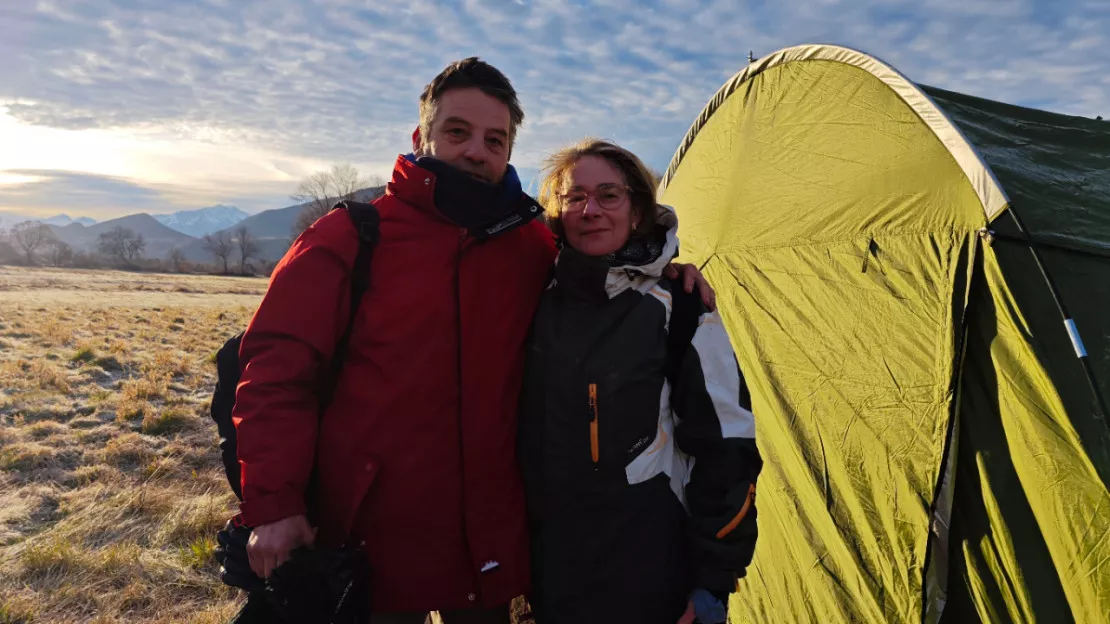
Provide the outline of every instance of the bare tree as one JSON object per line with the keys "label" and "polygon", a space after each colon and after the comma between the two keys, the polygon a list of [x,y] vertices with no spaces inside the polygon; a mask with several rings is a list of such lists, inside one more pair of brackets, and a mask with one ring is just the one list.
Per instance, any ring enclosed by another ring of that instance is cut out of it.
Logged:
{"label": "bare tree", "polygon": [[222,230],[211,234],[206,234],[203,238],[205,250],[209,251],[217,260],[222,262],[223,272],[225,274],[229,273],[228,260],[234,249],[234,243],[231,233],[226,230]]}
{"label": "bare tree", "polygon": [[337,202],[355,199],[358,192],[369,187],[376,187],[384,185],[380,178],[363,176],[352,164],[333,165],[329,170],[313,173],[302,181],[291,198],[296,202],[307,204],[294,222],[292,234],[294,238],[306,229],[319,218],[328,213]]}
{"label": "bare tree", "polygon": [[256,258],[260,251],[258,243],[250,232],[246,225],[241,224],[236,227],[234,234],[234,238],[240,254],[240,273],[245,275],[248,262],[250,258]]}
{"label": "bare tree", "polygon": [[132,262],[141,257],[145,248],[145,238],[140,234],[133,234],[126,242],[125,251],[128,262]]}
{"label": "bare tree", "polygon": [[142,235],[136,233],[131,229],[118,226],[109,231],[101,233],[98,238],[97,248],[100,253],[116,260],[117,264],[124,265],[130,265],[141,256],[145,248],[145,240]]}
{"label": "bare tree", "polygon": [[166,260],[169,267],[170,271],[180,273],[185,271],[187,264],[186,257],[180,248],[174,247],[167,253]]}
{"label": "bare tree", "polygon": [[10,236],[12,240],[23,252],[27,266],[34,265],[34,254],[36,250],[54,238],[53,233],[48,226],[36,221],[25,221],[12,227]]}
{"label": "bare tree", "polygon": [[99,234],[98,238],[97,249],[102,255],[115,259],[119,263],[123,263],[126,258],[126,240],[128,236],[123,227],[116,227],[113,230]]}
{"label": "bare tree", "polygon": [[46,248],[47,254],[47,258],[51,266],[58,267],[71,266],[74,256],[74,251],[71,246],[66,243],[56,239],[52,239],[47,244]]}

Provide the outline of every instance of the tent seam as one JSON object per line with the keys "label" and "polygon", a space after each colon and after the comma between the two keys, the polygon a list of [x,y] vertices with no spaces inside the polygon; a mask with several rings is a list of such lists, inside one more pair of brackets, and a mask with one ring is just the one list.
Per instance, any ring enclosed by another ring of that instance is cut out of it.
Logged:
{"label": "tent seam", "polygon": [[953,227],[945,229],[935,229],[916,231],[892,232],[880,232],[862,231],[853,237],[800,241],[792,241],[781,244],[755,246],[733,247],[724,252],[718,245],[708,256],[710,257],[738,252],[772,250],[803,247],[815,247],[838,243],[850,243],[857,242],[862,239],[873,238],[877,235],[885,239],[891,239],[914,238],[927,235],[946,234],[976,233],[981,228],[974,226],[969,226],[966,230],[959,227]]}

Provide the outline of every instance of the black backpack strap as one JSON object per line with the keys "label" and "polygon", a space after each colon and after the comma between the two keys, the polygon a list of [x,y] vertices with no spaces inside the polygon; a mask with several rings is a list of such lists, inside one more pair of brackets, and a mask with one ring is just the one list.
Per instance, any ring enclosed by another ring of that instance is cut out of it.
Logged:
{"label": "black backpack strap", "polygon": [[[336,205],[337,209],[341,208],[346,210],[359,236],[359,247],[353,267],[351,286],[352,299],[350,320],[353,321],[357,313],[359,301],[369,287],[369,271],[372,255],[380,239],[380,215],[375,205],[371,203],[345,201]],[[345,337],[349,337],[350,329],[349,323]]]}
{"label": "black backpack strap", "polygon": [[672,298],[672,307],[667,339],[667,359],[664,369],[664,373],[673,390],[676,386],[684,357],[698,328],[701,316],[706,310],[697,291],[690,293],[686,293],[680,280],[672,280],[670,293]]}
{"label": "black backpack strap", "polygon": [[321,411],[329,405],[333,397],[341,369],[346,358],[347,349],[362,298],[370,287],[370,270],[372,255],[380,239],[380,216],[376,206],[370,203],[344,201],[339,203],[332,209],[344,209],[354,225],[359,238],[359,246],[352,270],[350,284],[350,311],[347,325],[334,351],[327,377],[323,380],[320,395]]}
{"label": "black backpack strap", "polygon": [[239,500],[243,499],[240,482],[241,470],[237,455],[237,432],[232,417],[238,381],[240,377],[239,364],[239,351],[244,332],[240,332],[221,347],[216,354],[217,381],[210,405],[210,415],[216,424],[219,437],[218,444],[227,479],[231,488]]}

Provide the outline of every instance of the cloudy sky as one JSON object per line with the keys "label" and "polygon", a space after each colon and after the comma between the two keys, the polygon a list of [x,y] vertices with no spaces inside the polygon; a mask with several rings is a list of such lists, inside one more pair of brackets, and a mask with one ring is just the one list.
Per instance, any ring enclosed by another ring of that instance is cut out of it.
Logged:
{"label": "cloudy sky", "polygon": [[1110,117],[1110,0],[449,0],[86,0],[0,0],[0,210],[44,216],[62,212],[102,219],[140,211],[164,212],[223,203],[254,211],[285,206],[300,177],[332,163],[351,162],[370,174],[387,175],[395,155],[410,148],[421,87],[451,60],[475,54],[499,67],[514,81],[527,114],[512,161],[528,179],[549,150],[586,135],[604,136],[630,147],[658,169],[664,167],[694,117],[718,87],[745,64],[749,49],[758,57],[790,45],[817,41],[847,45],[877,55],[916,81],[999,100],[1079,115]]}

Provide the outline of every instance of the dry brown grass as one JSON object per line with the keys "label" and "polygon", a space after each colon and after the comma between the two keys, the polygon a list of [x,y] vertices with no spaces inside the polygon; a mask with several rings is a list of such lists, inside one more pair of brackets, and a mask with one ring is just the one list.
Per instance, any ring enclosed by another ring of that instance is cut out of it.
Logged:
{"label": "dry brown grass", "polygon": [[128,274],[115,272],[0,269],[0,457],[0,624],[26,623],[227,622],[237,609],[239,596],[219,582],[213,558],[214,534],[234,509],[205,409],[215,380],[211,357],[226,338],[241,330],[265,288],[265,280]]}

